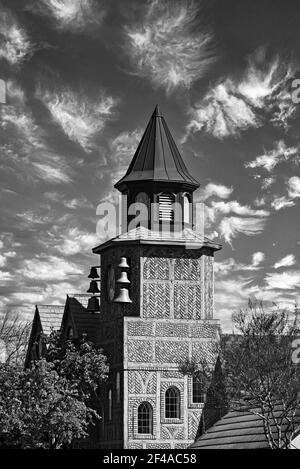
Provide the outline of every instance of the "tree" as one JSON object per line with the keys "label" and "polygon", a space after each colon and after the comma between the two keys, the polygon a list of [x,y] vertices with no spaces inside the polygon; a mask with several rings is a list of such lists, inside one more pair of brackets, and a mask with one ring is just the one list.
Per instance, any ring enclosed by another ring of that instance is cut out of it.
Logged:
{"label": "tree", "polygon": [[2,444],[9,447],[16,446],[23,448],[56,448],[69,447],[74,439],[86,437],[89,429],[100,417],[97,411],[98,397],[98,392],[107,377],[108,368],[101,350],[97,348],[84,337],[76,343],[69,341],[61,343],[58,334],[52,333],[47,344],[49,352],[47,358],[34,362],[30,368],[23,370],[6,364],[0,365],[0,424],[2,440]]}
{"label": "tree", "polygon": [[231,338],[225,345],[223,352],[224,373],[227,396],[233,409],[241,411],[246,411],[257,416],[261,421],[269,447],[273,449],[289,449],[292,441],[300,430],[300,365],[292,360],[293,350],[293,344],[298,334],[296,321],[292,321],[287,313],[280,311],[276,308],[270,312],[265,311],[263,304],[249,302],[249,308],[233,315],[233,322],[239,334]]}
{"label": "tree", "polygon": [[21,315],[9,313],[5,313],[3,317],[0,320],[0,352],[1,356],[0,361],[10,364],[14,363],[17,364],[22,364],[24,361],[25,353],[30,333],[31,324],[27,322],[26,323],[21,319]]}

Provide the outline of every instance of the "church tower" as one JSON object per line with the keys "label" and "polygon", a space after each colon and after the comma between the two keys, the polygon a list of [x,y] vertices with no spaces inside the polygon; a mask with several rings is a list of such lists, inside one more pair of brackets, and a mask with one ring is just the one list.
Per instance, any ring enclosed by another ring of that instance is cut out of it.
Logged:
{"label": "church tower", "polygon": [[[122,234],[93,249],[94,253],[101,256],[101,283],[100,344],[107,355],[110,366],[110,375],[103,402],[103,418],[99,437],[103,448],[130,448],[159,449],[186,448],[194,441],[204,405],[203,393],[190,377],[179,372],[179,364],[187,359],[199,361],[211,354],[215,343],[219,337],[219,322],[213,318],[214,298],[214,279],[213,270],[214,252],[222,248],[195,230],[193,203],[193,193],[200,185],[187,169],[160,110],[156,107],[126,174],[115,186],[126,198],[128,215]],[[140,216],[137,224],[133,224],[137,210]]]}

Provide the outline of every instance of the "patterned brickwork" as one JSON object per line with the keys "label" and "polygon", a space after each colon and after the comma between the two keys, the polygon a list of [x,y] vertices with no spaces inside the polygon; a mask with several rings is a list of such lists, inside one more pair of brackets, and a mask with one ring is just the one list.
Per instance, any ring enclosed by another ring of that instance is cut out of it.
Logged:
{"label": "patterned brickwork", "polygon": [[128,335],[133,336],[145,336],[149,337],[153,335],[154,335],[154,324],[150,323],[140,322],[133,322],[128,324]]}
{"label": "patterned brickwork", "polygon": [[167,337],[188,337],[189,335],[189,329],[188,324],[165,323],[159,323],[159,321],[156,325],[156,336],[158,337],[162,336]]}
{"label": "patterned brickwork", "polygon": [[201,276],[201,265],[200,260],[196,259],[185,258],[175,259],[175,266],[174,270],[175,280],[179,280],[196,281],[200,280]]}
{"label": "patterned brickwork", "polygon": [[170,439],[174,440],[178,439],[181,440],[185,438],[185,430],[183,426],[181,424],[180,426],[176,425],[177,426],[162,425],[161,430],[161,438],[165,440],[166,439]]}
{"label": "patterned brickwork", "polygon": [[211,256],[204,256],[204,283],[205,287],[204,302],[204,306],[205,318],[210,319],[213,317],[213,257]]}
{"label": "patterned brickwork", "polygon": [[215,325],[206,324],[203,324],[195,326],[191,329],[191,336],[194,338],[209,338],[213,339],[217,337],[216,336],[217,330]]}
{"label": "patterned brickwork", "polygon": [[155,345],[155,358],[156,362],[161,363],[179,363],[183,357],[188,357],[189,346],[188,342],[166,341],[157,341]]}
{"label": "patterned brickwork", "polygon": [[194,319],[196,315],[201,315],[201,285],[192,285],[188,284],[186,285],[180,284],[176,284],[174,291],[174,315],[176,319]]}
{"label": "patterned brickwork", "polygon": [[130,340],[129,338],[128,343],[128,361],[134,361],[146,363],[147,362],[152,362],[154,359],[154,355],[153,344],[149,341],[145,340],[141,341],[142,340]]}
{"label": "patterned brickwork", "polygon": [[154,279],[165,280],[169,279],[170,273],[169,274],[170,267],[169,260],[165,258],[161,258],[153,257],[154,258],[149,258],[145,259],[144,266],[144,278],[147,279]]}
{"label": "patterned brickwork", "polygon": [[195,412],[189,412],[188,419],[188,437],[190,440],[194,440],[197,434],[199,423],[199,412]]}
{"label": "patterned brickwork", "polygon": [[170,316],[170,286],[167,284],[145,283],[143,291],[144,298],[143,309],[143,316],[147,318],[165,318]]}

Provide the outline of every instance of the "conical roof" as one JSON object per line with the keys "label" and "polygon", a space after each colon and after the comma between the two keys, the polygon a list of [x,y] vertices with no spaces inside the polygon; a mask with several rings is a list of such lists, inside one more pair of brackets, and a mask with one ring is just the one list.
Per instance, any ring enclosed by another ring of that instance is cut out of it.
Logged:
{"label": "conical roof", "polygon": [[183,184],[193,190],[199,187],[198,181],[191,176],[181,156],[165,120],[160,111],[157,105],[152,115],[142,138],[129,167],[126,174],[115,186],[118,189],[129,183],[146,181],[163,183],[168,182],[179,183]]}

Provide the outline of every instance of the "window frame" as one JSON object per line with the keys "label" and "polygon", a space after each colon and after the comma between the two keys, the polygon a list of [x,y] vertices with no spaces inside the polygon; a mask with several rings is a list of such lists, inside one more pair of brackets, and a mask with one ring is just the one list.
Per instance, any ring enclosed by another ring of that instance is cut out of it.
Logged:
{"label": "window frame", "polygon": [[[171,386],[166,389],[165,394],[164,413],[166,421],[167,420],[180,420],[181,418],[181,394],[179,389],[175,386]],[[174,392],[174,396],[169,396],[170,392]],[[170,402],[170,399],[175,400],[175,404],[174,402]]]}
{"label": "window frame", "polygon": [[[153,435],[153,408],[151,404],[147,401],[143,401],[138,405],[137,412],[137,432],[139,436],[144,435]],[[147,416],[147,422],[146,424],[144,423],[145,419],[145,415],[144,417],[145,412],[143,411],[142,419],[142,423],[140,424],[141,420],[140,413],[140,409],[142,408],[146,408]],[[144,428],[149,431],[142,431],[140,430]]]}

